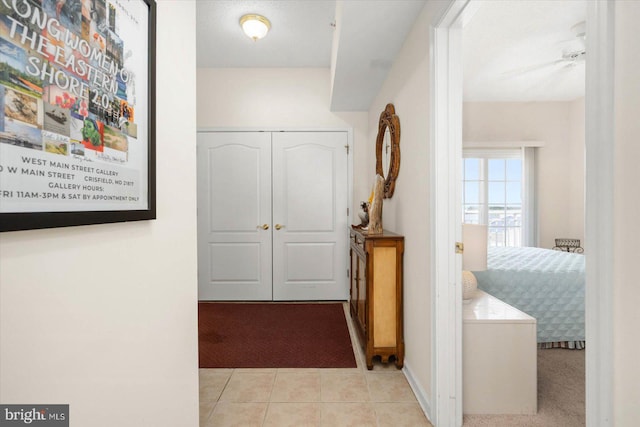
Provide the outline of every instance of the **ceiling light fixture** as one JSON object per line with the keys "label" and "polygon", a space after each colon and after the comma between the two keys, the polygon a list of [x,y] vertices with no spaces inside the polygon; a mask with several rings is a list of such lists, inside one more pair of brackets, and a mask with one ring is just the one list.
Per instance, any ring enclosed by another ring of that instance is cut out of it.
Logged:
{"label": "ceiling light fixture", "polygon": [[271,24],[269,20],[263,16],[255,14],[245,14],[240,19],[240,24],[245,34],[249,37],[255,41],[261,39],[266,36],[271,27]]}

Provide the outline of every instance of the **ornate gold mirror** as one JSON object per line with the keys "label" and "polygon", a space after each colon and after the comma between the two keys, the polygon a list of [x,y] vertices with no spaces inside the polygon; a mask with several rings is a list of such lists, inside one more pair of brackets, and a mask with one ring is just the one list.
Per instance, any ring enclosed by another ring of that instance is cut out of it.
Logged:
{"label": "ornate gold mirror", "polygon": [[387,104],[385,109],[380,115],[378,131],[376,143],[376,174],[381,175],[384,179],[384,198],[391,198],[394,192],[395,186],[395,182],[398,176],[400,165],[400,123],[393,104]]}

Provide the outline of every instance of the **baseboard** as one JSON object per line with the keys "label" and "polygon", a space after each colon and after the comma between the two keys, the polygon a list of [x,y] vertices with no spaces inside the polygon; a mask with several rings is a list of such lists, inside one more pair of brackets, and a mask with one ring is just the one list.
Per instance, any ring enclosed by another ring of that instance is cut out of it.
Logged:
{"label": "baseboard", "polygon": [[421,407],[425,415],[431,423],[432,418],[431,413],[431,408],[430,401],[421,384],[417,380],[413,374],[409,364],[407,363],[405,358],[403,372]]}

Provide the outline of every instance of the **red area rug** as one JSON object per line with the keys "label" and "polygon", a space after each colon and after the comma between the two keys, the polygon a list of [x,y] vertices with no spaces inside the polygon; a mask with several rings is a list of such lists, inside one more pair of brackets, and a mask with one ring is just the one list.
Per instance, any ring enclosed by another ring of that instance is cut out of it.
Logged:
{"label": "red area rug", "polygon": [[342,304],[334,303],[303,304],[299,303],[234,303],[200,302],[199,307],[199,368],[356,368],[356,363]]}

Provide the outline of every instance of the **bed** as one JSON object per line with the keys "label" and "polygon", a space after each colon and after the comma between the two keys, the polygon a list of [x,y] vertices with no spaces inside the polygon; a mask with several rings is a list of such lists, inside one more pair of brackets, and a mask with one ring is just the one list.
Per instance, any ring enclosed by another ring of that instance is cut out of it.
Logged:
{"label": "bed", "polygon": [[583,349],[585,344],[584,298],[585,280],[585,264],[583,255],[546,249],[529,247],[495,247],[488,250],[488,270],[474,273],[478,282],[478,288],[521,310],[537,319],[537,341],[540,348],[561,347]]}

